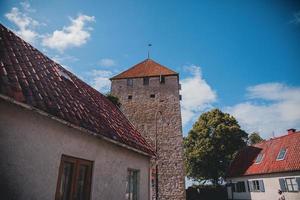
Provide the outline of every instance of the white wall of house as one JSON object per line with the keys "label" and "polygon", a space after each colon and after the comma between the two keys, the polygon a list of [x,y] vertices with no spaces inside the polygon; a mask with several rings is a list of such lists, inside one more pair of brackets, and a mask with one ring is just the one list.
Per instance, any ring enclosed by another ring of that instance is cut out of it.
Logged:
{"label": "white wall of house", "polygon": [[[240,181],[244,181],[245,183],[246,188],[246,192],[235,192],[231,193],[231,188],[227,187],[227,189],[228,195],[231,199],[233,194],[233,199],[242,199],[263,200],[270,200],[274,199],[274,200],[278,199],[278,189],[280,189],[280,187],[279,178],[300,177],[300,171],[296,172],[282,173],[267,174],[265,175],[247,176],[235,178],[231,178],[226,180],[228,183],[233,182],[231,183],[236,183]],[[263,180],[265,192],[249,192],[246,181],[250,181],[252,180]],[[300,198],[300,192],[298,191],[296,192],[284,192],[284,196],[285,196],[287,200],[299,200]]]}
{"label": "white wall of house", "polygon": [[120,200],[125,198],[127,171],[128,168],[140,170],[139,193],[140,200],[149,200],[149,158],[140,154],[87,134],[32,111],[20,107],[4,101],[0,99],[0,197],[6,199],[4,195],[10,195],[8,199],[54,200],[55,196],[60,163],[62,154],[90,160],[94,162],[92,179],[91,194],[91,199]]}

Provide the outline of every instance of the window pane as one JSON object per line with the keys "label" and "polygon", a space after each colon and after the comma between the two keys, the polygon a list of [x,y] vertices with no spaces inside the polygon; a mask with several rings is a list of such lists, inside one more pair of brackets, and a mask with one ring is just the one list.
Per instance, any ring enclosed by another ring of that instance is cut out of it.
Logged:
{"label": "window pane", "polygon": [[88,174],[89,166],[84,165],[80,165],[79,168],[79,173],[77,178],[76,193],[76,200],[83,200],[88,198],[87,193],[87,178]]}
{"label": "window pane", "polygon": [[128,170],[127,175],[126,190],[125,199],[128,200],[137,200],[138,198],[138,171],[136,170]]}
{"label": "window pane", "polygon": [[133,200],[137,200],[137,188],[138,190],[137,186],[138,187],[137,172],[138,171],[133,171],[133,192],[132,190],[133,194]]}
{"label": "window pane", "polygon": [[255,162],[257,164],[261,162],[263,157],[263,154],[259,154],[256,159]]}
{"label": "window pane", "polygon": [[278,154],[277,159],[278,160],[280,160],[284,159],[286,153],[286,149],[284,148],[282,148]]}
{"label": "window pane", "polygon": [[72,182],[72,177],[74,169],[74,164],[69,162],[64,162],[63,165],[63,173],[61,177],[61,181],[60,190],[59,198],[62,200],[68,200],[70,197]]}
{"label": "window pane", "polygon": [[133,79],[127,79],[127,85],[129,86],[133,86]]}

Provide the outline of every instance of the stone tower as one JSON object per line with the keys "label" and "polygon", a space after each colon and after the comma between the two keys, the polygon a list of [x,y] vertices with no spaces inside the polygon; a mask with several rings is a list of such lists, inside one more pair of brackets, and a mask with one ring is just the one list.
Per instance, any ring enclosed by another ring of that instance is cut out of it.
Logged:
{"label": "stone tower", "polygon": [[156,62],[150,59],[147,59],[142,62],[111,78],[111,93],[119,98],[121,104],[121,109],[156,151],[158,156],[152,160],[152,199],[165,200],[185,200],[185,190],[183,148],[182,125],[181,121],[180,100],[179,89],[180,91],[179,74]]}

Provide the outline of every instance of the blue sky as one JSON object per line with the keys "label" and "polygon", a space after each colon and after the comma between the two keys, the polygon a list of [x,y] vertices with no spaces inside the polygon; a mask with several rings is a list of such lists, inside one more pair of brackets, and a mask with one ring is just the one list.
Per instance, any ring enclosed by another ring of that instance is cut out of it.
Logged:
{"label": "blue sky", "polygon": [[181,102],[185,136],[193,123],[201,113],[215,107],[231,114],[237,118],[243,129],[249,132],[259,131],[264,138],[269,138],[272,134],[281,135],[289,128],[300,128],[300,1],[277,0],[269,1],[262,0],[252,1],[207,1],[116,1],[46,1],[26,1],[0,0],[0,21],[51,58],[55,60],[100,91],[106,93],[109,88],[109,77],[141,61],[147,57],[147,44],[151,42],[151,58],[179,72],[182,85],[183,102]]}

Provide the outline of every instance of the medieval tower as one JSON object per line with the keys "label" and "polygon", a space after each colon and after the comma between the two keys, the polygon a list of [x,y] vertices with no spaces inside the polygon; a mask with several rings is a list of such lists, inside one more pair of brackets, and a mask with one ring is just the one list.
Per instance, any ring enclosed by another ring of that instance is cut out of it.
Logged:
{"label": "medieval tower", "polygon": [[180,100],[179,89],[180,91],[179,74],[156,62],[150,59],[147,59],[142,62],[111,78],[112,83],[111,88],[111,93],[119,98],[121,105],[121,109],[135,126],[152,146],[156,150],[157,158],[152,160],[152,176],[151,180],[152,188],[152,199],[161,200],[185,200],[185,190],[183,148],[182,125],[181,121]]}

